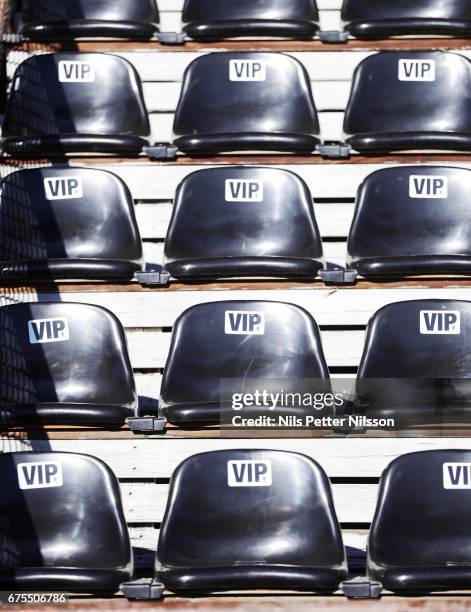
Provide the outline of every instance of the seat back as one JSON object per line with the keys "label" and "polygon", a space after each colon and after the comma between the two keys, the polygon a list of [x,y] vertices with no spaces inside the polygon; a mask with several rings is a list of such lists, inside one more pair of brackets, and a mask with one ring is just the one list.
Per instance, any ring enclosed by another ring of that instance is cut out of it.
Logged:
{"label": "seat back", "polygon": [[466,0],[452,0],[445,2],[438,0],[344,0],[342,7],[342,19],[351,33],[358,38],[378,38],[401,34],[453,34],[457,35],[470,32],[469,6]]}
{"label": "seat back", "polygon": [[291,37],[298,37],[312,36],[317,32],[319,16],[315,0],[293,0],[289,2],[282,0],[242,0],[235,2],[220,0],[186,0],[183,8],[182,19],[185,25],[185,30],[192,38],[203,39],[258,35],[273,36],[285,35]]}
{"label": "seat back", "polygon": [[471,399],[471,359],[467,340],[471,326],[471,301],[429,299],[399,302],[387,305],[376,312],[369,322],[364,349],[357,376],[357,393],[360,400],[368,407],[383,408],[393,406],[406,411],[420,405],[444,408],[444,418],[453,404],[469,403]]}
{"label": "seat back", "polygon": [[[256,564],[315,567],[345,568],[346,564],[340,529],[336,517],[328,478],[320,466],[306,456],[294,453],[268,450],[225,450],[194,455],[179,465],[173,476],[167,506],[160,533],[157,556],[157,572],[174,568],[209,568]],[[163,571],[159,578],[165,580]]]}
{"label": "seat back", "polygon": [[182,91],[175,118],[174,129],[175,136],[231,133],[244,134],[252,132],[272,134],[279,133],[319,134],[319,127],[308,75],[301,63],[292,57],[279,53],[249,52],[218,52],[201,56],[194,60],[185,72]]}
{"label": "seat back", "polygon": [[46,571],[52,568],[72,568],[76,570],[120,570],[131,577],[133,570],[132,550],[122,507],[118,481],[108,466],[94,457],[73,453],[51,452],[21,452],[0,454],[0,477],[5,489],[0,500],[0,530],[2,538],[1,557],[2,574],[9,569],[14,570],[42,568]]}
{"label": "seat back", "polygon": [[59,303],[33,303],[17,304],[0,308],[0,335],[2,348],[1,405],[75,404],[114,405],[130,409],[138,406],[133,374],[127,350],[125,333],[118,319],[109,311],[101,307],[84,304]]}
{"label": "seat back", "polygon": [[169,270],[174,276],[237,275],[298,275],[308,272],[314,276],[323,265],[322,244],[313,209],[312,197],[306,184],[297,175],[284,170],[254,167],[229,167],[196,171],[184,178],[177,191],[172,216],[165,243],[165,262]]}
{"label": "seat back", "polygon": [[94,20],[119,22],[120,21],[138,21],[154,23],[159,23],[159,14],[155,0],[121,0],[117,2],[113,0],[69,0],[65,2],[61,0],[24,0],[22,14],[23,22],[27,23],[32,22],[46,23],[73,20]]}
{"label": "seat back", "polygon": [[11,173],[1,182],[0,217],[0,259],[3,278],[33,277],[45,279],[62,275],[76,278],[105,275],[110,276],[131,275],[142,266],[142,246],[135,216],[133,199],[127,187],[120,178],[109,172],[89,168],[59,167],[26,169]]}
{"label": "seat back", "polygon": [[282,380],[284,391],[300,392],[302,379],[329,380],[329,374],[323,353],[319,330],[313,318],[303,309],[294,305],[276,302],[243,300],[207,303],[191,307],[182,314],[175,323],[169,355],[164,372],[161,389],[161,405],[171,421],[171,410],[179,406],[205,407],[212,404],[219,409],[221,398],[221,379],[240,379],[243,383],[243,391],[248,392],[260,379]]}
{"label": "seat back", "polygon": [[471,172],[466,169],[422,165],[390,168],[377,171],[368,176],[359,189],[355,213],[348,240],[349,264],[364,275],[449,272],[454,273],[462,268],[471,271],[471,224],[468,220],[469,194],[471,187]]}
{"label": "seat back", "polygon": [[53,53],[28,57],[16,70],[7,106],[2,136],[31,137],[45,135],[77,134],[86,135],[120,135],[150,137],[150,126],[144,102],[141,82],[137,72],[128,61],[115,55],[102,53]]}
{"label": "seat back", "polygon": [[[369,57],[362,61],[355,71],[350,99],[347,107],[344,124],[344,130],[347,135],[396,133],[459,132],[471,132],[471,96],[470,63],[467,58],[453,53],[439,52],[404,52],[382,52]],[[448,96],[450,91],[454,92],[453,97]]]}
{"label": "seat back", "polygon": [[[386,568],[396,569],[402,575],[405,587],[408,575],[414,567],[432,569],[441,567],[447,570],[449,579],[452,570],[461,564],[468,567],[468,576],[471,563],[468,529],[469,519],[468,504],[471,500],[470,474],[471,454],[468,450],[434,450],[406,454],[392,461],[382,474],[376,510],[369,534],[368,547],[368,568],[370,573],[379,578]],[[440,588],[444,587],[443,576],[435,585]],[[401,573],[401,567],[408,570]]]}

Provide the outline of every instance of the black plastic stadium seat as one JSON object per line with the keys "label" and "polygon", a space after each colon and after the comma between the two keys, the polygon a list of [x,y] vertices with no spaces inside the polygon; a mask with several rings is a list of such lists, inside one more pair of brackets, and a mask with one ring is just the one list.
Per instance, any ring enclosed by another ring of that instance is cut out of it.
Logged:
{"label": "black plastic stadium seat", "polygon": [[456,53],[438,52],[384,52],[369,57],[362,61],[355,72],[350,100],[347,107],[344,124],[344,132],[348,136],[347,143],[354,149],[365,154],[401,150],[471,150],[471,97],[470,90],[471,74],[470,70],[471,62],[466,58]]}
{"label": "black plastic stadium seat", "polygon": [[378,277],[432,274],[471,274],[471,229],[464,220],[468,217],[471,185],[471,170],[464,169],[422,165],[391,168],[377,171],[368,176],[359,189],[355,214],[348,241],[349,266],[365,277]]}
{"label": "black plastic stadium seat", "polygon": [[0,479],[5,488],[0,499],[0,530],[2,545],[0,576],[0,588],[4,591],[53,591],[77,593],[117,592],[121,581],[131,578],[133,571],[132,550],[122,507],[118,481],[108,466],[94,457],[72,453],[52,452],[23,452],[0,454]]}
{"label": "black plastic stadium seat", "polygon": [[142,266],[142,245],[135,217],[133,199],[127,187],[120,178],[109,172],[94,169],[71,167],[51,167],[53,168],[26,169],[11,173],[1,182],[0,209],[0,278],[4,280],[24,280],[47,281],[53,279],[130,279]]}
{"label": "black plastic stadium seat", "polygon": [[150,126],[139,76],[129,62],[115,55],[100,53],[54,53],[33,56],[22,62],[15,72],[11,93],[8,100],[3,130],[2,148],[4,152],[17,156],[42,156],[80,153],[139,154],[145,146],[149,144]]}
{"label": "black plastic stadium seat", "polygon": [[0,344],[2,348],[2,367],[0,377],[0,423],[7,425],[22,423],[92,425],[123,425],[127,416],[133,416],[138,408],[132,368],[128,356],[125,333],[118,319],[109,311],[101,307],[83,304],[58,302],[17,304],[0,308]]}
{"label": "black plastic stadium seat", "polygon": [[319,29],[319,16],[315,0],[255,0],[239,0],[235,3],[231,0],[186,0],[183,11],[182,18],[184,25],[184,32],[191,38],[198,40],[219,40],[227,38],[264,36],[303,39],[314,37]]}
{"label": "black plastic stadium seat", "polygon": [[[161,387],[160,412],[169,422],[182,425],[203,424],[219,424],[222,418],[235,414],[229,399],[221,394],[221,379],[240,379],[245,393],[262,380],[283,380],[284,392],[301,392],[301,386],[306,379],[314,380],[319,387],[329,387],[329,374],[323,352],[319,330],[313,318],[302,308],[290,304],[266,301],[223,301],[194,306],[185,311],[175,323],[169,355],[165,368]],[[294,414],[312,412],[295,406],[286,408],[286,412]]]}
{"label": "black plastic stadium seat", "polygon": [[387,467],[382,476],[376,511],[370,531],[368,545],[368,572],[370,577],[381,582],[386,589],[404,594],[410,593],[421,594],[437,591],[468,589],[471,578],[470,543],[468,527],[469,523],[469,503],[471,499],[471,452],[467,450],[435,450],[406,454],[396,459]]}
{"label": "black plastic stadium seat", "polygon": [[174,122],[175,145],[186,154],[213,154],[232,151],[276,151],[306,153],[312,152],[318,143],[319,126],[308,75],[301,63],[292,57],[279,53],[247,52],[219,52],[205,55],[194,60],[186,70],[181,95]]}
{"label": "black plastic stadium seat", "polygon": [[30,39],[43,41],[86,37],[140,39],[149,39],[158,31],[159,15],[156,0],[93,0],[24,0],[22,13],[23,23],[20,31],[22,35]]}
{"label": "black plastic stadium seat", "polygon": [[268,450],[224,450],[194,455],[179,465],[172,478],[168,502],[160,533],[156,565],[156,577],[168,589],[178,593],[209,593],[228,590],[281,589],[316,592],[334,592],[347,573],[347,566],[342,538],[334,507],[329,480],[320,465],[302,454]]}
{"label": "black plastic stadium seat", "polygon": [[360,39],[379,39],[401,35],[445,35],[461,37],[467,37],[471,35],[471,21],[469,9],[469,4],[467,0],[448,0],[444,2],[440,0],[344,0],[342,10],[342,19],[345,24],[345,29],[353,36]]}
{"label": "black plastic stadium seat", "polygon": [[357,377],[357,390],[356,411],[372,418],[394,418],[397,425],[408,427],[412,425],[440,425],[469,422],[471,415],[471,357],[468,340],[471,328],[471,302],[467,301],[430,299],[399,302],[387,305],[376,312],[369,322],[364,350]]}
{"label": "black plastic stadium seat", "polygon": [[165,243],[165,267],[172,276],[179,279],[249,276],[294,277],[298,276],[315,277],[323,265],[322,241],[314,215],[312,197],[306,184],[297,175],[285,170],[254,167],[222,167],[197,171],[187,176],[179,186]]}

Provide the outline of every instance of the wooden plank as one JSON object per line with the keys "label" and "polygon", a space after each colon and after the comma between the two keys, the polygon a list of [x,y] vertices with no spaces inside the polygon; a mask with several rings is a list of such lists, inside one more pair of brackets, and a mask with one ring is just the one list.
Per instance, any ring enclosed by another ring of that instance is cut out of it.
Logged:
{"label": "wooden plank", "polygon": [[[340,165],[336,163],[328,162],[321,165],[309,163],[273,165],[266,161],[263,165],[267,167],[273,167],[291,171],[300,176],[307,184],[311,191],[314,200],[326,198],[340,200],[355,198],[358,187],[368,175],[383,168],[398,167],[404,166],[396,159],[395,163],[388,160],[387,167],[384,163],[350,164]],[[116,165],[112,161],[108,164],[98,163],[94,166],[113,172],[121,177],[127,184],[136,200],[172,200],[178,185],[187,175],[193,172],[215,166],[214,164],[184,165],[126,162]],[[471,161],[468,156],[461,161],[448,161],[445,155],[439,165],[466,168],[471,169]],[[332,214],[332,209],[318,205],[315,213],[320,215],[323,210]],[[420,160],[420,165],[428,164],[433,165],[437,161],[429,161],[425,158]]]}
{"label": "wooden plank", "polygon": [[193,454],[215,450],[249,448],[255,449],[259,448],[283,450],[302,453],[316,460],[331,478],[350,478],[369,477],[379,478],[385,467],[395,458],[405,453],[426,450],[456,448],[471,449],[471,438],[423,438],[419,439],[394,437],[369,439],[365,438],[308,439],[304,438],[270,440],[271,439],[190,439],[182,440],[162,438],[156,439],[110,440],[104,439],[99,441],[93,440],[32,440],[3,437],[0,442],[1,450],[5,452],[14,452],[31,450],[42,451],[74,452],[94,455],[106,462],[119,478],[133,479],[158,478],[169,478],[179,463]]}
{"label": "wooden plank", "polygon": [[365,326],[372,315],[380,308],[389,303],[406,300],[423,299],[446,299],[471,300],[471,288],[469,279],[463,287],[453,287],[453,280],[446,286],[439,282],[437,287],[428,287],[417,280],[405,286],[394,288],[343,289],[321,285],[316,289],[309,288],[309,284],[295,288],[283,289],[283,283],[271,283],[270,288],[259,289],[256,282],[249,291],[243,284],[235,283],[202,288],[189,286],[184,290],[173,291],[165,290],[143,291],[138,289],[132,292],[126,284],[123,290],[110,290],[109,286],[97,286],[100,290],[53,292],[19,289],[0,292],[0,305],[32,301],[64,301],[95,304],[107,308],[115,313],[126,328],[169,328],[173,326],[177,317],[185,310],[196,304],[229,300],[266,300],[293,303],[307,310],[321,327],[336,326]]}
{"label": "wooden plank", "polygon": [[[133,524],[142,523],[160,523],[164,516],[169,490],[169,484],[157,484],[133,482],[121,484],[121,489],[126,521]],[[371,523],[376,505],[377,484],[362,484],[352,483],[350,484],[333,484],[332,488],[338,520],[342,523]]]}
{"label": "wooden plank", "polygon": [[[158,331],[137,331],[129,330],[127,334],[128,344],[131,361],[134,369],[155,369],[164,367],[170,346],[171,334]],[[322,332],[322,342],[327,363],[329,367],[358,367],[362,352],[365,332],[356,330],[340,331],[332,331],[328,330]]]}
{"label": "wooden plank", "polygon": [[[315,215],[322,237],[347,237],[353,217],[354,209],[354,204],[315,204]],[[153,204],[139,204],[136,208],[136,214],[142,239],[164,239],[166,235],[172,212],[172,203],[155,203]]]}

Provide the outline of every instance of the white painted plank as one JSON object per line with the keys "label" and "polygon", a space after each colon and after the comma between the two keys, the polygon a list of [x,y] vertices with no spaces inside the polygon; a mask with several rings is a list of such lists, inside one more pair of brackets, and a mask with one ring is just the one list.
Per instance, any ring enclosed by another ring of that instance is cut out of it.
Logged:
{"label": "white painted plank", "polygon": [[[347,237],[353,216],[354,208],[353,204],[315,204],[315,214],[322,237]],[[157,204],[139,204],[136,208],[136,214],[142,239],[164,239],[166,235],[172,211],[172,205],[169,203],[159,203]]]}
{"label": "white painted plank", "polygon": [[[134,369],[159,369],[164,367],[170,347],[171,334],[158,331],[142,331],[128,330],[127,335],[130,358]],[[331,367],[353,367],[358,366],[362,352],[365,332],[361,330],[336,331],[326,330],[322,332],[322,341],[327,364]]]}
{"label": "white painted plank", "polygon": [[356,289],[326,288],[320,289],[300,288],[296,289],[244,290],[236,289],[226,290],[218,289],[196,290],[189,286],[187,290],[155,292],[112,292],[108,291],[86,292],[69,292],[60,294],[13,290],[0,293],[0,306],[31,301],[74,302],[95,304],[107,308],[115,313],[126,328],[170,328],[183,311],[197,304],[230,300],[266,300],[293,303],[307,310],[321,326],[365,326],[372,315],[380,308],[390,303],[406,300],[423,299],[444,299],[471,300],[471,287],[429,288],[422,286],[418,282],[416,287],[407,287],[396,289]]}
{"label": "white painted plank", "polygon": [[[133,482],[134,483],[121,483],[121,489],[125,515],[127,523],[160,523],[163,519],[168,497],[169,485]],[[377,484],[333,484],[332,489],[338,520],[342,523],[350,523],[371,522],[376,504]]]}
{"label": "white painted plank", "polygon": [[296,438],[290,439],[188,439],[182,440],[170,439],[94,440],[27,440],[8,438],[0,438],[0,452],[15,452],[23,450],[75,452],[94,455],[106,462],[119,478],[133,479],[158,478],[169,478],[180,462],[193,454],[217,450],[245,448],[275,449],[302,453],[316,460],[331,478],[338,477],[379,477],[386,466],[395,458],[402,454],[424,450],[459,448],[471,450],[471,438],[391,438],[370,439],[366,438],[310,439]]}
{"label": "white painted plank", "polygon": [[[181,82],[149,82],[144,84],[143,88],[145,101],[148,112],[175,112],[179,99],[181,91]],[[345,109],[347,105],[350,92],[350,81],[320,81],[312,83],[313,93],[315,104],[318,111],[341,110]]]}
{"label": "white painted plank", "polygon": [[[200,170],[215,167],[212,163],[198,165],[178,166],[165,164],[125,162],[118,164],[100,164],[98,159],[94,167],[113,172],[121,177],[128,185],[133,195],[136,200],[172,200],[178,185],[188,174]],[[370,173],[385,168],[404,166],[404,164],[376,164],[340,165],[332,163],[324,163],[320,165],[310,164],[272,165],[266,164],[266,167],[273,167],[292,171],[300,176],[308,184],[314,199],[329,198],[340,200],[355,197],[358,188],[361,183]],[[471,162],[457,162],[443,161],[439,165],[466,168],[471,169]],[[2,174],[12,169],[8,166],[2,166]],[[425,165],[432,165],[438,162],[429,162]],[[246,165],[251,165],[249,159]]]}

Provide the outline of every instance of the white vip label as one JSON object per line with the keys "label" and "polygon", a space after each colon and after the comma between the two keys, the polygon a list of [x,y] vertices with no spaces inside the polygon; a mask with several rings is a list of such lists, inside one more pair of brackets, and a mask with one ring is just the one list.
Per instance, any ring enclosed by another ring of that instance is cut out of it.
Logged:
{"label": "white vip label", "polygon": [[400,59],[398,65],[398,75],[399,81],[426,82],[433,82],[436,78],[436,67],[435,60],[424,60]]}
{"label": "white vip label", "polygon": [[271,461],[267,460],[232,460],[227,462],[227,475],[229,487],[267,487],[272,485],[272,470]]}
{"label": "white vip label", "polygon": [[258,82],[266,80],[266,63],[262,60],[230,60],[229,65],[229,77],[230,81]]}
{"label": "white vip label", "polygon": [[34,489],[58,487],[63,486],[62,464],[59,462],[34,462],[30,463],[23,463],[17,465],[18,480],[20,489]]}
{"label": "white vip label", "polygon": [[433,175],[429,176],[425,175],[411,175],[409,178],[409,197],[417,199],[444,199],[448,198],[448,176],[443,176]]}
{"label": "white vip label", "polygon": [[90,63],[82,61],[60,61],[58,65],[58,74],[60,82],[85,83],[95,82],[95,69]]}
{"label": "white vip label", "polygon": [[53,177],[44,179],[44,187],[46,199],[51,200],[79,199],[83,197],[83,188],[81,178],[68,176],[66,177]]}
{"label": "white vip label", "polygon": [[242,335],[264,335],[265,331],[265,313],[261,312],[241,311],[225,311],[225,334]]}
{"label": "white vip label", "polygon": [[456,335],[460,334],[460,327],[461,313],[458,311],[420,311],[420,334],[445,335]]}
{"label": "white vip label", "polygon": [[471,489],[471,463],[445,463],[443,466],[443,485],[444,489]]}
{"label": "white vip label", "polygon": [[28,322],[29,339],[31,344],[40,344],[54,342],[68,341],[70,337],[69,332],[68,318],[54,318],[50,319],[32,320]]}
{"label": "white vip label", "polygon": [[251,180],[240,180],[226,179],[225,184],[225,198],[226,202],[263,202],[264,192],[264,186],[263,181]]}

